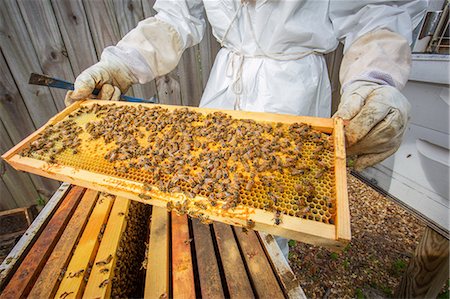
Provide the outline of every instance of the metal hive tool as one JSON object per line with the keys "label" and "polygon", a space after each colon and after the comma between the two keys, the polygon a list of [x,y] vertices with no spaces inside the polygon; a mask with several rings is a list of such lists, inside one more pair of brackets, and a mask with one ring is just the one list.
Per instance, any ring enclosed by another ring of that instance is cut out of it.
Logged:
{"label": "metal hive tool", "polygon": [[[341,164],[336,164],[338,152],[343,150],[337,142],[336,130],[332,127],[337,121],[320,119],[325,125],[303,125],[298,117],[275,115],[275,122],[261,114],[247,114],[248,118],[227,116],[241,112],[222,112],[171,107],[160,107],[119,103],[114,104],[87,101],[58,116],[27,142],[18,145],[12,165],[17,167],[16,161],[27,164],[26,170],[33,172],[27,162],[40,161],[39,174],[57,178],[61,170],[67,178],[69,168],[74,175],[68,177],[78,184],[84,184],[74,177],[86,178],[83,174],[99,174],[86,179],[88,187],[121,195],[125,192],[133,199],[159,205],[164,205],[182,214],[187,213],[206,222],[216,220],[266,231],[309,242],[333,246],[346,241],[349,237],[337,238],[338,207],[341,203],[340,197],[345,196],[342,204],[346,205],[346,195],[339,191],[345,169]],[[188,153],[192,156],[193,165],[187,163],[177,168],[172,167],[175,162],[170,157],[175,154],[182,155]],[[205,167],[221,164],[222,173],[213,169],[216,180],[212,187],[206,186],[205,179],[210,173]],[[244,132],[239,144],[231,135],[239,134],[241,127]],[[284,229],[301,231],[303,226],[306,231],[299,234],[286,233]],[[135,152],[123,154],[120,147],[133,148]],[[186,142],[186,131],[196,133]],[[295,142],[296,131],[304,135]],[[135,145],[128,146],[129,139],[135,139]],[[174,123],[167,123],[167,115],[171,116]],[[273,161],[272,165],[263,164],[269,160],[268,155]],[[218,126],[224,119],[228,119],[225,126]],[[270,151],[258,152],[269,145]],[[318,237],[311,236],[317,228]],[[169,153],[159,153],[169,147]],[[257,152],[256,157],[249,155],[252,151]],[[254,128],[260,136],[251,133]],[[203,179],[202,184],[193,181]],[[204,160],[214,158],[207,164]],[[120,126],[121,135],[116,134]],[[100,175],[102,184],[97,183]],[[228,184],[218,183],[229,180]],[[176,152],[172,147],[180,147]],[[122,116],[131,113],[132,117]],[[220,135],[226,131],[229,135]],[[183,146],[190,147],[184,151]],[[4,158],[10,157],[7,152]]]}

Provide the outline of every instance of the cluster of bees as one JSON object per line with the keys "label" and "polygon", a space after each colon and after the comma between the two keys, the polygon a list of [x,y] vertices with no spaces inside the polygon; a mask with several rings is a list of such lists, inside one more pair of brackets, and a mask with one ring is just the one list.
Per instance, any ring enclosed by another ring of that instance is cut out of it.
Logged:
{"label": "cluster of bees", "polygon": [[148,222],[151,210],[150,206],[148,205],[132,201],[127,215],[123,215],[127,218],[127,225],[123,233],[116,253],[117,259],[114,269],[114,276],[111,281],[111,298],[135,298],[142,297],[140,286],[144,284],[145,270],[141,268],[142,263],[145,258],[145,253],[143,249],[147,240],[148,240],[146,227],[148,227]]}
{"label": "cluster of bees", "polygon": [[[152,107],[119,105],[110,104],[104,105],[93,104],[89,106],[83,106],[58,125],[49,128],[21,154],[30,157],[37,151],[50,154],[48,159],[52,162],[56,162],[58,152],[67,149],[75,154],[79,151],[81,131],[87,136],[85,142],[102,139],[108,150],[102,154],[102,158],[113,165],[116,175],[123,177],[133,174],[138,174],[138,180],[142,179],[146,190],[157,187],[160,191],[174,193],[183,192],[189,199],[199,195],[207,199],[212,207],[219,207],[225,210],[232,209],[242,202],[243,196],[251,196],[252,192],[264,191],[265,203],[263,209],[274,212],[274,224],[281,224],[281,216],[285,211],[279,208],[286,190],[294,190],[298,195],[296,216],[305,218],[311,209],[306,200],[315,198],[317,194],[316,183],[333,177],[333,143],[330,136],[313,129],[308,124],[296,123],[292,124],[256,122],[248,119],[235,119],[224,113],[218,112],[203,114],[186,108],[170,110],[157,106]],[[76,122],[77,118],[87,114],[92,114],[91,120],[81,125]],[[320,196],[332,208],[333,202],[329,196]],[[286,183],[285,177],[295,177],[295,185]],[[55,146],[55,141],[60,141],[61,145]],[[148,197],[143,191],[142,198]],[[174,205],[169,209],[177,209]]]}
{"label": "cluster of bees", "polygon": [[49,125],[37,139],[31,142],[30,146],[21,151],[20,155],[27,157],[40,156],[45,157],[48,162],[56,163],[56,156],[66,150],[70,150],[73,154],[77,154],[82,141],[78,135],[83,132],[82,128],[76,125],[75,121],[69,119],[61,122],[55,125]]}

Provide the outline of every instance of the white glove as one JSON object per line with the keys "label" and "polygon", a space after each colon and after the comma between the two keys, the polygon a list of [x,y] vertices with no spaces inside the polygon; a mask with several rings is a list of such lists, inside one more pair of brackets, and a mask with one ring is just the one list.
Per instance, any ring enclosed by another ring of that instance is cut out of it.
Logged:
{"label": "white glove", "polygon": [[341,102],[334,116],[350,120],[345,130],[348,156],[356,156],[354,166],[357,171],[382,161],[394,153],[399,147],[406,128],[410,106],[407,100],[399,91],[407,83],[411,62],[411,50],[405,37],[385,29],[381,29],[376,31],[367,33],[353,42],[344,54],[340,71],[340,79],[342,88]]}
{"label": "white glove", "polygon": [[345,129],[348,156],[356,156],[354,167],[358,171],[382,161],[394,153],[400,146],[409,116],[410,105],[406,98],[394,87],[367,82],[353,82],[346,90],[341,98],[341,102],[334,117],[340,117],[346,120],[350,120]]}
{"label": "white glove", "polygon": [[95,88],[100,89],[100,93],[95,97],[102,100],[119,100],[121,94],[126,92],[131,85],[138,82],[137,81],[129,69],[124,65],[118,62],[110,60],[105,61],[101,59],[101,61],[83,71],[76,79],[74,84],[75,90],[67,92],[65,99],[65,105],[68,106],[76,101],[93,97],[92,93]]}

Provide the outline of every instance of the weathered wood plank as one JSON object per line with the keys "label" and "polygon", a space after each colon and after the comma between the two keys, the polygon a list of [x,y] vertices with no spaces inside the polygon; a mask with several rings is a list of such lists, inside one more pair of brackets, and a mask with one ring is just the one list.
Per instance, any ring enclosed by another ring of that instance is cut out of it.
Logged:
{"label": "weathered wood plank", "polygon": [[[88,19],[88,23],[91,31],[97,55],[100,58],[104,48],[117,44],[121,37],[115,12],[113,2],[106,0],[97,0],[95,1],[83,0],[86,14]],[[125,94],[132,96],[134,95],[132,87]]]}
{"label": "weathered wood plank", "polygon": [[343,55],[343,45],[344,44],[340,43],[335,51],[332,52],[325,55],[324,56],[327,66],[329,79],[330,79],[332,99],[331,108],[331,115],[333,115],[337,110],[339,104],[340,98],[340,90],[341,86],[340,85],[339,76],[340,66],[342,61]]}
{"label": "weathered wood plank", "polygon": [[20,92],[24,100],[32,120],[36,127],[42,126],[50,117],[56,114],[57,110],[51,94],[47,87],[41,87],[27,84],[31,72],[43,72],[23,19],[19,17],[21,14],[18,6],[15,0],[6,0],[0,2],[0,42],[3,53]]}
{"label": "weathered wood plank", "polygon": [[[7,187],[7,188],[14,199],[14,203],[19,207],[27,207],[35,204],[39,196],[28,174],[18,171],[14,169],[3,160],[0,160],[0,175],[2,180]],[[2,121],[0,121],[0,152],[3,153],[10,149],[13,145],[4,126]],[[1,201],[7,200],[2,197]],[[15,205],[13,204],[7,204],[10,205]]]}
{"label": "weathered wood plank", "polygon": [[420,242],[417,247],[414,255],[409,264],[395,295],[395,298],[436,298],[440,292],[444,284],[449,278],[449,240],[445,238],[431,228],[427,227]]}
{"label": "weathered wood plank", "polygon": [[201,292],[202,298],[224,298],[224,294],[216,256],[215,253],[210,229],[209,225],[205,225],[199,222],[198,219],[192,219],[192,223],[194,235],[195,253],[196,253]]}
{"label": "weathered wood plank", "polygon": [[118,24],[120,35],[122,37],[127,34],[130,30],[134,28],[140,20],[144,19],[144,15],[141,0],[113,0],[115,12]]}
{"label": "weathered wood plank", "polygon": [[94,209],[89,217],[89,220],[78,243],[67,267],[67,269],[56,294],[54,298],[60,298],[64,297],[64,294],[73,294],[74,297],[79,298],[82,296],[85,286],[85,282],[84,278],[88,275],[87,273],[90,266],[92,266],[97,253],[102,233],[103,233],[114,202],[115,197],[104,194],[100,194]]}
{"label": "weathered wood plank", "polygon": [[172,280],[173,298],[196,298],[195,290],[191,248],[190,245],[191,240],[189,234],[188,220],[187,216],[179,216],[174,212],[172,212],[171,223],[172,221]]}
{"label": "weathered wood plank", "polygon": [[60,280],[65,274],[65,272],[69,259],[78,240],[89,218],[88,218],[97,200],[98,193],[99,192],[87,189],[73,215],[46,263],[27,298],[50,298],[54,296],[58,288]]}
{"label": "weathered wood plank", "polygon": [[243,260],[240,254],[231,226],[222,223],[214,222],[213,226],[220,254],[220,256],[224,270],[229,293],[231,298],[253,298],[255,297],[248,277],[246,271]]}
{"label": "weathered wood plank", "polygon": [[117,260],[117,256],[116,254],[122,234],[126,227],[128,213],[131,201],[125,198],[117,198],[114,203],[96,256],[83,296],[86,298],[109,298],[111,293],[112,279],[114,275],[114,268]]}
{"label": "weathered wood plank", "polygon": [[84,0],[83,2],[89,25],[97,54],[99,58],[104,48],[108,46],[115,45],[120,39],[120,33],[114,9],[113,3],[110,1],[101,0],[91,1]]}
{"label": "weathered wood plank", "polygon": [[285,294],[290,298],[300,298],[305,299],[307,298],[298,282],[296,277],[283,254],[275,239],[272,235],[261,232],[258,232],[263,247],[266,252],[273,267],[276,271],[278,277],[283,287]]}
{"label": "weathered wood plank", "polygon": [[20,298],[26,296],[29,292],[46,261],[60,237],[73,212],[76,208],[85,189],[78,187],[73,187],[59,207],[47,225],[44,231],[37,240],[14,274],[10,281],[3,291],[2,294],[2,298]]}
{"label": "weathered wood plank", "polygon": [[[144,19],[144,14],[142,5],[141,0],[113,0],[116,16],[120,33],[120,37],[124,36],[130,31],[137,26],[138,22]],[[150,98],[156,95],[156,86],[154,81],[144,84],[135,85],[132,87],[133,91],[135,97],[144,98]]]}
{"label": "weathered wood plank", "polygon": [[2,51],[1,53],[0,58],[0,118],[7,129],[8,134],[14,143],[17,143],[30,134],[36,129],[31,119],[28,111],[18,90],[4,56]]}
{"label": "weathered wood plank", "polygon": [[197,45],[186,50],[183,55],[179,63],[178,69],[179,79],[181,90],[182,104],[184,105],[198,107],[200,102],[203,90],[202,81],[199,62],[198,60],[199,52],[199,46]]}
{"label": "weathered wood plank", "polygon": [[62,35],[66,51],[75,76],[79,74],[84,70],[98,61],[93,40],[88,23],[82,0],[51,0],[59,28]]}
{"label": "weathered wood plank", "polygon": [[[35,127],[21,95],[13,78],[2,52],[0,56],[0,119],[4,126],[0,138],[0,152],[3,153],[34,131]],[[30,188],[35,189],[47,200],[60,184],[55,181],[33,175],[28,175],[28,178],[32,178],[33,186],[23,187],[28,191]],[[34,200],[38,197],[37,195],[30,198],[24,198],[21,200]],[[18,186],[20,186],[20,181],[17,181]],[[21,192],[19,189],[17,192]]]}
{"label": "weathered wood plank", "polygon": [[144,298],[168,298],[169,294],[169,219],[169,215],[166,208],[152,206],[152,219],[150,225],[150,234],[146,273],[145,283]]}
{"label": "weathered wood plank", "polygon": [[253,283],[258,298],[283,298],[283,293],[274,274],[270,264],[260,243],[254,231],[243,232],[241,228],[233,228],[237,237],[243,254],[249,271],[250,277]]}
{"label": "weathered wood plank", "polygon": [[[40,64],[44,73],[73,82],[74,76],[58,26],[50,1],[50,0],[33,1],[23,0],[17,0],[24,20]],[[66,91],[61,89],[52,88],[50,90],[57,108],[60,111],[65,108],[64,99]]]}
{"label": "weathered wood plank", "polygon": [[70,185],[64,182],[57,191],[53,195],[51,199],[47,203],[33,222],[25,233],[13,248],[0,266],[0,290],[2,290],[8,280],[19,264],[23,259],[35,240],[37,239],[54,212],[58,207],[60,203],[69,190]]}
{"label": "weathered wood plank", "polygon": [[[0,191],[2,195],[0,202],[0,211],[7,210],[15,208],[19,207],[18,206],[15,202],[13,197],[10,193],[5,183],[4,183],[2,178],[0,178]],[[0,164],[0,171],[3,172],[3,164]]]}
{"label": "weathered wood plank", "polygon": [[153,16],[157,13],[156,12],[153,8],[154,5],[156,0],[142,0],[142,4],[144,16],[146,18]]}
{"label": "weathered wood plank", "polygon": [[180,84],[173,77],[169,74],[164,76],[158,77],[156,80],[156,85],[158,92],[158,99],[161,104],[176,105],[182,105],[181,96]]}
{"label": "weathered wood plank", "polygon": [[220,45],[212,34],[212,30],[208,21],[206,27],[205,33],[203,39],[199,45],[200,57],[201,68],[202,82],[202,88],[204,89],[207,83],[214,61],[219,49],[220,49]]}

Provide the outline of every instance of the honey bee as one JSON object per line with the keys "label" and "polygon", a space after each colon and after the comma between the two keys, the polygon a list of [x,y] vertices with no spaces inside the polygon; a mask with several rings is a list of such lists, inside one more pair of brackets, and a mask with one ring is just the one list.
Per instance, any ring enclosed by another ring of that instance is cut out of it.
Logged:
{"label": "honey bee", "polygon": [[316,173],[315,178],[317,179],[321,179],[326,172],[326,170],[324,169],[319,169]]}
{"label": "honey bee", "polygon": [[265,201],[264,205],[264,209],[269,210],[271,210],[273,206],[274,202],[273,204],[273,201]]}
{"label": "honey bee", "polygon": [[276,205],[278,202],[278,197],[276,195],[269,191],[268,193],[267,193],[270,200]]}
{"label": "honey bee", "polygon": [[152,185],[148,183],[144,183],[143,185],[143,189],[146,191],[150,191],[154,188],[153,187]]}
{"label": "honey bee", "polygon": [[207,209],[207,205],[202,202],[198,201],[193,204],[203,210],[206,210]]}
{"label": "honey bee", "polygon": [[104,266],[108,264],[112,261],[113,257],[111,254],[104,260],[102,260],[95,263],[96,266]]}
{"label": "honey bee", "polygon": [[249,219],[248,219],[246,224],[246,228],[249,229],[254,229],[255,225],[255,222],[253,220]]}
{"label": "honey bee", "polygon": [[107,286],[109,282],[109,279],[106,279],[104,280],[100,283],[99,288],[103,288]]}
{"label": "honey bee", "polygon": [[230,198],[227,199],[224,205],[222,205],[222,209],[227,210],[231,208],[235,208],[237,204],[235,200],[234,202],[234,199],[230,197]]}
{"label": "honey bee", "polygon": [[303,148],[303,144],[301,143],[297,143],[295,147],[295,150],[299,152],[301,152]]}
{"label": "honey bee", "polygon": [[69,296],[69,295],[75,293],[73,291],[71,292],[65,292],[61,294],[59,298],[62,299],[64,299]]}
{"label": "honey bee", "polygon": [[324,146],[322,145],[320,145],[316,147],[313,151],[313,153],[317,154],[322,152],[324,150]]}
{"label": "honey bee", "polygon": [[209,216],[202,214],[204,213],[199,213],[201,214],[197,215],[198,218],[202,224],[209,224],[213,222],[209,219]]}
{"label": "honey bee", "polygon": [[304,191],[304,189],[302,185],[300,184],[295,184],[294,187],[295,191],[299,194],[302,194]]}
{"label": "honey bee", "polygon": [[184,200],[182,203],[178,202],[177,203],[175,206],[176,208],[176,213],[179,215],[184,215],[188,213],[188,209],[187,200]]}
{"label": "honey bee", "polygon": [[166,207],[169,212],[172,211],[173,207],[174,209],[174,203],[173,205],[172,201],[168,201],[166,205]]}
{"label": "honey bee", "polygon": [[330,169],[329,168],[329,166],[323,161],[319,160],[315,162],[317,163],[316,164],[320,167],[326,170]]}
{"label": "honey bee", "polygon": [[142,193],[138,195],[138,197],[144,200],[151,200],[151,196],[150,196]]}
{"label": "honey bee", "polygon": [[255,183],[253,179],[251,178],[250,178],[247,183],[245,188],[247,191],[251,191],[251,190],[253,187]]}
{"label": "honey bee", "polygon": [[278,184],[275,188],[277,192],[283,193],[285,190],[285,189],[284,185],[280,184]]}
{"label": "honey bee", "polygon": [[70,273],[68,274],[68,278],[70,278],[79,277],[82,273],[83,275],[84,269],[82,269],[76,272],[72,273]]}
{"label": "honey bee", "polygon": [[275,210],[274,219],[273,217],[274,223],[275,225],[279,225],[282,223],[281,214],[281,213],[278,209],[276,212]]}
{"label": "honey bee", "polygon": [[191,238],[189,239],[184,241],[185,246],[186,245],[189,245],[193,240],[193,238]]}
{"label": "honey bee", "polygon": [[310,212],[311,208],[310,206],[308,206],[304,207],[301,211],[301,214],[304,215]]}
{"label": "honey bee", "polygon": [[307,180],[305,180],[304,179],[303,184],[305,188],[305,191],[310,195],[314,195],[315,193],[315,188],[311,182]]}

